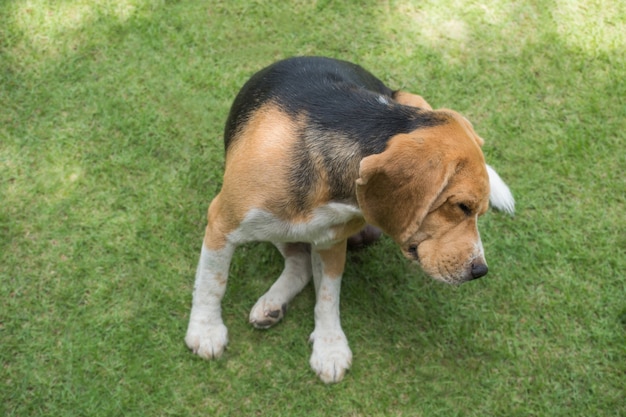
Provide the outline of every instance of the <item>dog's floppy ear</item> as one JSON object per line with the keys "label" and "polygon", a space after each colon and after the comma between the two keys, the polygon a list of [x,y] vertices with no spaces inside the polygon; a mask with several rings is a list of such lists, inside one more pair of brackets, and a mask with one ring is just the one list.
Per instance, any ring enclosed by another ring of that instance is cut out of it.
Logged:
{"label": "dog's floppy ear", "polygon": [[357,200],[367,222],[379,227],[399,243],[403,243],[416,232],[434,202],[446,185],[453,168],[443,155],[435,153],[417,139],[406,135],[399,135],[392,139],[384,152],[366,157],[360,162],[359,178],[356,182],[357,186]]}

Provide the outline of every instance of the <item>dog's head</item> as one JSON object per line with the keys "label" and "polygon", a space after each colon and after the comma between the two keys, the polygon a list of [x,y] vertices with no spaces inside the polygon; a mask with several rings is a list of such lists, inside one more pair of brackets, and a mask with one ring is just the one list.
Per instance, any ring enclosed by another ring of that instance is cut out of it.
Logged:
{"label": "dog's head", "polygon": [[[447,119],[446,123],[433,127],[421,128],[407,134],[400,134],[391,139],[384,152],[366,157],[361,161],[357,186],[357,197],[360,207],[367,222],[379,227],[400,245],[403,253],[408,258],[418,262],[426,273],[436,279],[449,283],[460,283],[483,276],[488,271],[477,226],[478,217],[487,211],[490,198],[490,175],[495,174],[493,170],[488,171],[481,149],[483,141],[474,131],[470,123],[462,116],[451,110],[437,110]],[[505,196],[504,200],[512,206],[513,202]],[[498,196],[503,197],[498,184]]]}

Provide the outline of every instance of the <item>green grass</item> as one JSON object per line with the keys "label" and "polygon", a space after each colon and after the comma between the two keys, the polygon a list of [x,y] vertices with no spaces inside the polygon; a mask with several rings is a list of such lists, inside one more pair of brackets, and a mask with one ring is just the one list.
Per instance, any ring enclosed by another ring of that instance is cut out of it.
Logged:
{"label": "green grass", "polygon": [[[626,5],[618,0],[526,1],[292,1],[4,0],[0,10],[0,414],[10,416],[320,415],[357,416],[624,416],[626,376],[626,176]],[[457,288],[435,283],[405,261],[389,239],[349,257],[342,290],[342,322],[355,357],[352,370],[341,384],[325,387],[310,370],[308,337],[313,327],[313,291],[310,286],[295,300],[284,322],[269,331],[256,331],[247,324],[248,311],[281,271],[280,255],[268,244],[247,245],[236,252],[223,311],[231,341],[224,358],[207,363],[191,354],[183,343],[207,205],[220,187],[223,156],[221,133],[231,100],[250,74],[279,58],[303,54],[326,55],[359,62],[391,86],[421,93],[435,107],[450,107],[466,115],[486,140],[485,155],[510,185],[518,202],[514,219],[491,211],[480,222],[491,273],[487,278]]]}

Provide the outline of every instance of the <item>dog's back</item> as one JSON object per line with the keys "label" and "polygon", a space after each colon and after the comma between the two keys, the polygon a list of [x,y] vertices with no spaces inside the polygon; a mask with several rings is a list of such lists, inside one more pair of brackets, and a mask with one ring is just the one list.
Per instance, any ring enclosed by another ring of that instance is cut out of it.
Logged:
{"label": "dog's back", "polygon": [[[318,116],[319,123],[333,123],[343,112],[359,110],[354,101],[355,98],[366,107],[360,111],[366,113],[371,103],[360,96],[363,91],[370,91],[374,100],[379,96],[392,97],[392,91],[370,73],[358,65],[343,61],[321,57],[294,57],[273,64],[258,72],[247,81],[238,94],[231,108],[224,134],[224,138],[226,149],[236,136],[238,129],[245,124],[251,113],[270,101],[280,104],[281,108],[290,114],[304,112]],[[345,119],[335,123],[344,128]]]}
{"label": "dog's back", "polygon": [[400,133],[408,133],[420,127],[433,126],[446,122],[442,118],[431,112],[422,112],[413,107],[403,105],[394,100],[394,92],[362,67],[348,62],[322,57],[296,57],[278,62],[258,72],[243,86],[233,104],[225,127],[224,140],[227,153],[233,143],[246,139],[245,128],[252,116],[265,106],[274,106],[290,119],[294,135],[289,144],[285,144],[289,149],[289,184],[292,207],[303,208],[308,205],[308,194],[314,189],[320,170],[327,176],[326,181],[330,187],[330,201],[348,201],[354,199],[354,184],[358,171],[358,162],[366,156],[383,152],[390,138]]}

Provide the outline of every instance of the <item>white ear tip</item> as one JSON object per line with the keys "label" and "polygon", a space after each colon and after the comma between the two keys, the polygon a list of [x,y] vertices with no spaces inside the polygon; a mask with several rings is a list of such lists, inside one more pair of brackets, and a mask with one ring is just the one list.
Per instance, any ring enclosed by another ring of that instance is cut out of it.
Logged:
{"label": "white ear tip", "polygon": [[509,188],[491,166],[487,165],[486,166],[489,178],[491,191],[490,194],[490,203],[495,208],[510,214],[514,214],[515,208],[515,200]]}

